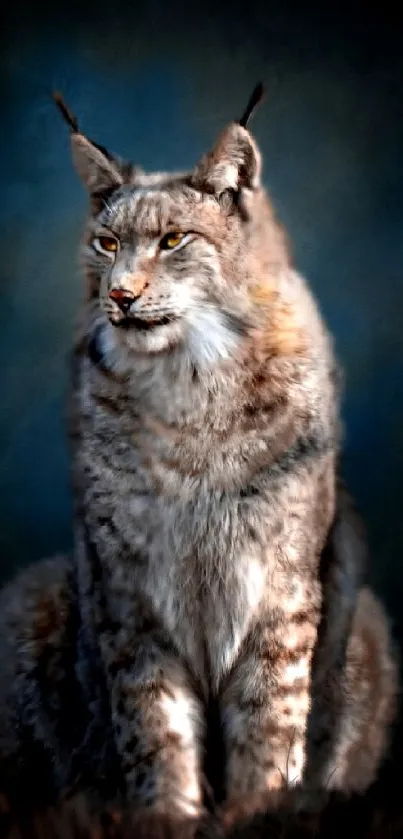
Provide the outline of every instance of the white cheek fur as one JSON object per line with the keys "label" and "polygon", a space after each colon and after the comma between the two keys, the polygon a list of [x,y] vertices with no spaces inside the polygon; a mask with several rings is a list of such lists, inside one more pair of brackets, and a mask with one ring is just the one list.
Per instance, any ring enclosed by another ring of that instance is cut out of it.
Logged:
{"label": "white cheek fur", "polygon": [[205,303],[200,303],[199,307],[187,315],[187,320],[189,325],[188,344],[193,361],[197,366],[206,368],[212,366],[220,361],[225,360],[233,356],[238,343],[236,334],[228,327],[223,316],[219,310]]}

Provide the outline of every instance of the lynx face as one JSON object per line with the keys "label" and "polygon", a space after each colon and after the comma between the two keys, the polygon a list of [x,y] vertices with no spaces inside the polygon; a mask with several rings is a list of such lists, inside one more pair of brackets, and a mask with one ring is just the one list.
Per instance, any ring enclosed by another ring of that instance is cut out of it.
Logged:
{"label": "lynx face", "polygon": [[122,163],[84,136],[70,120],[73,129],[72,148],[75,165],[89,193],[92,211],[87,226],[83,256],[84,267],[99,295],[100,311],[104,320],[103,341],[135,353],[152,354],[181,349],[190,363],[202,368],[233,357],[243,339],[260,320],[262,298],[267,305],[269,296],[265,288],[259,287],[258,302],[250,286],[256,287],[256,276],[263,276],[263,286],[270,276],[270,264],[284,260],[284,246],[260,182],[260,154],[251,135],[241,124],[233,123],[222,133],[215,146],[188,175],[146,174]]}
{"label": "lynx face", "polygon": [[116,338],[134,352],[157,353],[181,345],[195,363],[204,365],[229,356],[235,351],[240,337],[246,331],[249,305],[241,277],[234,275],[234,266],[240,258],[241,245],[245,248],[246,232],[239,214],[232,211],[231,202],[225,206],[214,197],[204,194],[181,181],[170,183],[161,176],[161,183],[152,187],[125,186],[117,190],[98,215],[91,219],[84,254],[85,265],[99,280],[99,299],[101,308],[118,334]]}

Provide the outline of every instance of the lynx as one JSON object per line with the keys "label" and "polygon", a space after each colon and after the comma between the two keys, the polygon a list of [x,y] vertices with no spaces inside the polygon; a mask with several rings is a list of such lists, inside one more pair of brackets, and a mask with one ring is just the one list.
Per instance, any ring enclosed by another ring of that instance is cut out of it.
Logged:
{"label": "lynx", "polygon": [[[10,778],[14,774],[15,755],[41,743],[42,765],[52,755],[51,782],[59,790],[87,772],[94,786],[113,776],[125,799],[156,812],[197,818],[203,809],[204,750],[213,707],[218,718],[215,763],[222,759],[222,814],[235,814],[239,803],[262,797],[273,807],[291,787],[363,790],[372,782],[385,749],[396,689],[396,671],[387,622],[381,605],[362,581],[363,546],[354,512],[338,478],[339,434],[339,377],[330,337],[305,281],[292,264],[288,244],[261,181],[261,154],[247,126],[254,99],[242,119],[229,125],[191,173],[147,173],[116,158],[81,132],[62,100],[58,102],[71,128],[73,160],[91,201],[81,252],[86,284],[74,351],[69,421],[75,501],[75,550],[72,565],[53,566],[65,610],[53,602],[49,620],[49,582],[28,595],[23,581],[4,594],[5,629],[15,669],[5,685],[8,715],[3,711]],[[45,613],[38,640],[38,609]],[[64,615],[63,631],[54,617]]]}

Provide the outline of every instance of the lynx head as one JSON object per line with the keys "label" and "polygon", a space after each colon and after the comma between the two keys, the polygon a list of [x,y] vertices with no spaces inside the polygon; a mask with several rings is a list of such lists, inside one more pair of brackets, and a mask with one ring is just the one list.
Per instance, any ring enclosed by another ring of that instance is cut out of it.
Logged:
{"label": "lynx head", "polygon": [[287,259],[282,236],[274,221],[270,206],[261,185],[261,155],[246,125],[261,91],[256,90],[242,119],[229,125],[223,132],[211,152],[205,155],[192,172],[178,175],[149,174],[122,162],[80,132],[75,119],[59,99],[59,105],[72,130],[71,140],[74,163],[90,197],[90,212],[86,230],[83,257],[86,272],[99,299],[99,305],[115,333],[116,340],[132,352],[151,354],[165,352],[181,346],[195,365],[207,366],[232,357],[253,324],[256,311],[256,288],[268,298],[270,278]]}

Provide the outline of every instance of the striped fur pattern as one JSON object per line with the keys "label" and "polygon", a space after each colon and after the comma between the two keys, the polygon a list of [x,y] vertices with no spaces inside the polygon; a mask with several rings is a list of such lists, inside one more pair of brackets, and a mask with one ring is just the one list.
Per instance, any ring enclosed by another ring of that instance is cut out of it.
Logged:
{"label": "striped fur pattern", "polygon": [[[395,690],[395,672],[384,614],[371,592],[360,587],[362,548],[347,498],[336,479],[339,440],[338,375],[329,335],[303,278],[292,268],[284,236],[260,181],[261,158],[254,140],[246,129],[234,123],[225,130],[214,148],[189,175],[147,174],[122,164],[75,130],[72,136],[74,162],[90,194],[90,209],[81,253],[88,288],[80,315],[73,361],[70,425],[76,512],[76,550],[68,590],[76,628],[61,648],[75,659],[77,723],[71,734],[77,775],[84,742],[101,777],[113,765],[124,798],[158,812],[197,818],[203,807],[203,745],[208,735],[208,707],[216,707],[224,759],[222,783],[223,812],[233,819],[238,800],[269,795],[273,806],[290,787],[327,785],[348,790],[364,789],[372,779],[385,747],[386,729]],[[23,688],[33,707],[23,725],[53,753],[58,735],[35,721],[36,700]],[[62,778],[67,754],[52,764],[55,787],[74,782],[74,773]],[[16,643],[23,660],[21,681],[38,678],[27,661],[35,650]]]}

